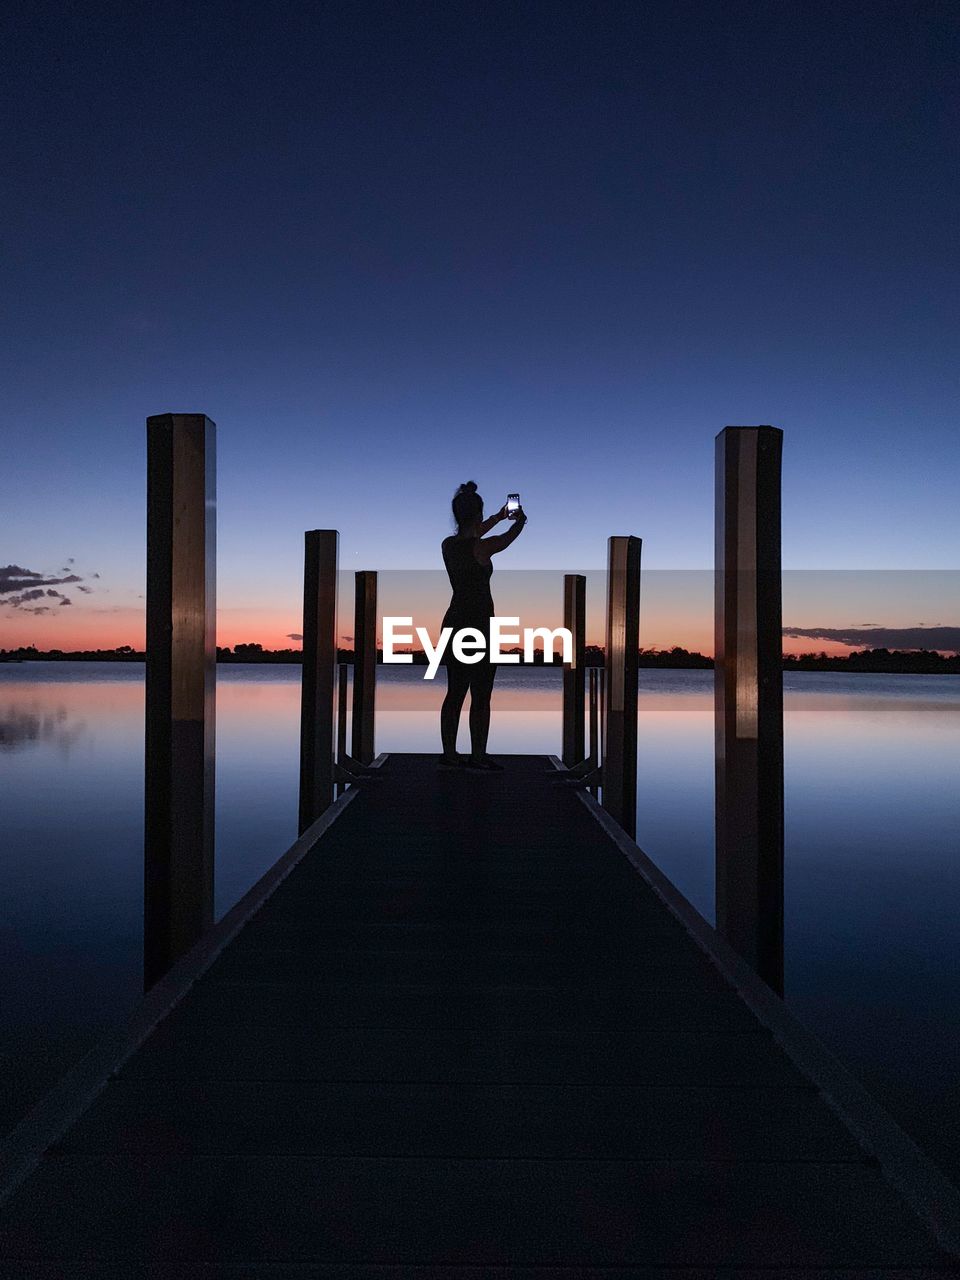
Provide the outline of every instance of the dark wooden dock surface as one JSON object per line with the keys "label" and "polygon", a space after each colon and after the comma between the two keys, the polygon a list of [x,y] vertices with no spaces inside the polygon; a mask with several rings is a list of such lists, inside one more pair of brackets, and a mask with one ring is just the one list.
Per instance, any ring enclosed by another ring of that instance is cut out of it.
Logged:
{"label": "dark wooden dock surface", "polygon": [[434,756],[391,756],[134,1054],[0,1211],[0,1273],[5,1279],[157,1276],[316,1277],[637,1277],[930,1277],[956,1274],[953,1264],[861,1146],[577,795],[558,785],[546,757],[508,757],[501,776],[437,770]]}

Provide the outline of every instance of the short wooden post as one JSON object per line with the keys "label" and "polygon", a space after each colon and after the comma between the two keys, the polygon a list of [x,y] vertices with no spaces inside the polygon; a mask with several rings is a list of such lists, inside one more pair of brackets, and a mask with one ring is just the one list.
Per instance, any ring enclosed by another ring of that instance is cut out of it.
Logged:
{"label": "short wooden post", "polygon": [[606,708],[606,667],[597,668],[598,692],[599,722],[599,745],[598,760],[602,763],[605,756],[606,745],[605,740]]}
{"label": "short wooden post", "polygon": [[201,936],[213,921],[216,635],[215,590],[216,522],[215,469],[215,424],[203,414],[164,414],[147,418],[147,566],[145,720],[144,983],[148,990]]}
{"label": "short wooden post", "polygon": [[303,632],[303,669],[302,673],[299,829],[301,835],[332,802],[334,779],[334,685],[337,656],[336,624],[337,614],[338,532],[334,530],[315,530],[305,532]]}
{"label": "short wooden post", "polygon": [[606,665],[605,716],[602,805],[632,838],[636,831],[636,795],[640,576],[641,539],[633,536],[615,536],[608,539],[608,592],[605,664]]}
{"label": "short wooden post", "polygon": [[781,477],[782,431],[768,426],[727,428],[716,437],[715,651],[716,795],[716,915],[718,931],[776,992],[783,992],[783,748],[781,575]]}
{"label": "short wooden post", "polygon": [[585,638],[585,597],[586,579],[583,575],[565,574],[564,579],[564,625],[572,634],[572,661],[563,665],[562,708],[562,761],[568,768],[578,764],[584,758]]}
{"label": "short wooden post", "polygon": [[357,571],[355,579],[354,662],[351,755],[354,761],[365,766],[371,764],[374,758],[376,665],[377,659],[377,571]]}
{"label": "short wooden post", "polygon": [[[337,668],[337,692],[338,702],[336,736],[336,762],[341,765],[345,762],[347,751],[347,706],[348,664],[340,662]],[[342,794],[347,785],[342,781],[337,781],[336,791],[338,795]]]}
{"label": "short wooden post", "polygon": [[[589,720],[588,753],[587,758],[595,770],[601,762],[600,748],[598,739],[599,679],[602,674],[602,669],[592,665],[589,669]],[[598,789],[598,780],[596,777],[590,785],[591,792],[596,796]]]}

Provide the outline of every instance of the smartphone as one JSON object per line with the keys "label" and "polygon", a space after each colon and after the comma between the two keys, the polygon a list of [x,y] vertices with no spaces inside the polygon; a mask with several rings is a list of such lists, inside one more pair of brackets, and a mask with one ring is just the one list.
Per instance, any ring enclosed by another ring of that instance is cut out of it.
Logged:
{"label": "smartphone", "polygon": [[515,514],[520,508],[520,495],[517,493],[507,494],[506,509],[508,516]]}

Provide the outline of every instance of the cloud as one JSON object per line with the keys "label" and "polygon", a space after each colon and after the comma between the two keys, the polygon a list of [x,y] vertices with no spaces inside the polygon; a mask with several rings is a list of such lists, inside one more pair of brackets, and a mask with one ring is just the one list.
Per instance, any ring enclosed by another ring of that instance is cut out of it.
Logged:
{"label": "cloud", "polygon": [[303,635],[298,633],[288,633],[285,637],[289,639],[298,642],[303,642]]}
{"label": "cloud", "polygon": [[74,573],[63,577],[53,577],[12,564],[0,567],[0,594],[19,592],[30,588],[79,583],[83,579]]}
{"label": "cloud", "polygon": [[21,606],[33,600],[45,597],[45,591],[41,588],[23,591],[16,595],[10,597],[3,603],[16,607]]}
{"label": "cloud", "polygon": [[53,589],[58,586],[80,584],[77,589],[87,594],[92,593],[94,588],[82,585],[83,578],[67,570],[74,562],[71,557],[61,571],[62,576],[54,576],[13,564],[0,566],[0,604],[32,614],[49,613],[49,607],[34,605],[30,602],[44,598],[57,599],[61,607],[70,605],[74,602],[63,592]]}
{"label": "cloud", "polygon": [[822,627],[806,628],[783,626],[782,631],[784,636],[796,638],[807,638],[832,641],[855,648],[922,649],[944,651],[960,651],[960,626],[915,627],[893,628],[873,624],[859,627],[837,628]]}

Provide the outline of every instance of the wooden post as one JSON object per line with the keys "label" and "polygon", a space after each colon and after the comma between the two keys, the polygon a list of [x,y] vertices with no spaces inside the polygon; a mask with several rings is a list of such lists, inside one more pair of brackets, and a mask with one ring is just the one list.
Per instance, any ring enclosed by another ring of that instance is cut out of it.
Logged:
{"label": "wooden post", "polygon": [[606,667],[604,721],[603,806],[632,838],[636,831],[636,794],[640,573],[641,539],[631,536],[615,536],[608,539],[608,595],[605,663]]}
{"label": "wooden post", "polygon": [[718,931],[778,994],[783,992],[783,762],[780,498],[782,431],[768,426],[727,428],[716,437],[715,655],[716,797],[716,915]]}
{"label": "wooden post", "polygon": [[[338,703],[336,737],[336,762],[340,765],[344,764],[347,753],[347,699],[348,663],[338,663],[337,672],[337,685]],[[347,785],[342,781],[338,781],[336,787],[337,795],[342,794]]]}
{"label": "wooden post", "polygon": [[599,722],[599,744],[598,760],[602,763],[605,756],[606,745],[605,740],[606,708],[606,667],[597,668],[598,692]]}
{"label": "wooden post", "polygon": [[376,662],[377,658],[377,571],[356,571],[355,580],[354,662],[351,752],[353,760],[364,766],[370,765],[374,758]]}
{"label": "wooden post", "polygon": [[564,625],[573,635],[572,662],[563,666],[562,707],[562,761],[568,768],[580,763],[584,756],[584,714],[585,682],[584,671],[585,643],[585,595],[586,579],[583,575],[565,574],[564,579]]}
{"label": "wooden post", "polygon": [[302,673],[299,829],[301,835],[332,802],[334,779],[334,681],[337,658],[337,585],[339,536],[337,530],[315,530],[305,532],[303,635],[303,669]]}
{"label": "wooden post", "polygon": [[147,418],[147,580],[145,704],[144,981],[148,990],[201,936],[213,921],[216,636],[215,589],[216,521],[215,472],[215,424],[203,414],[164,414]]}
{"label": "wooden post", "polygon": [[[601,757],[598,738],[598,702],[599,678],[602,674],[602,669],[592,665],[589,669],[589,724],[588,753],[587,758],[595,769],[601,762]],[[596,777],[590,785],[591,792],[596,796],[598,789],[598,781]]]}

